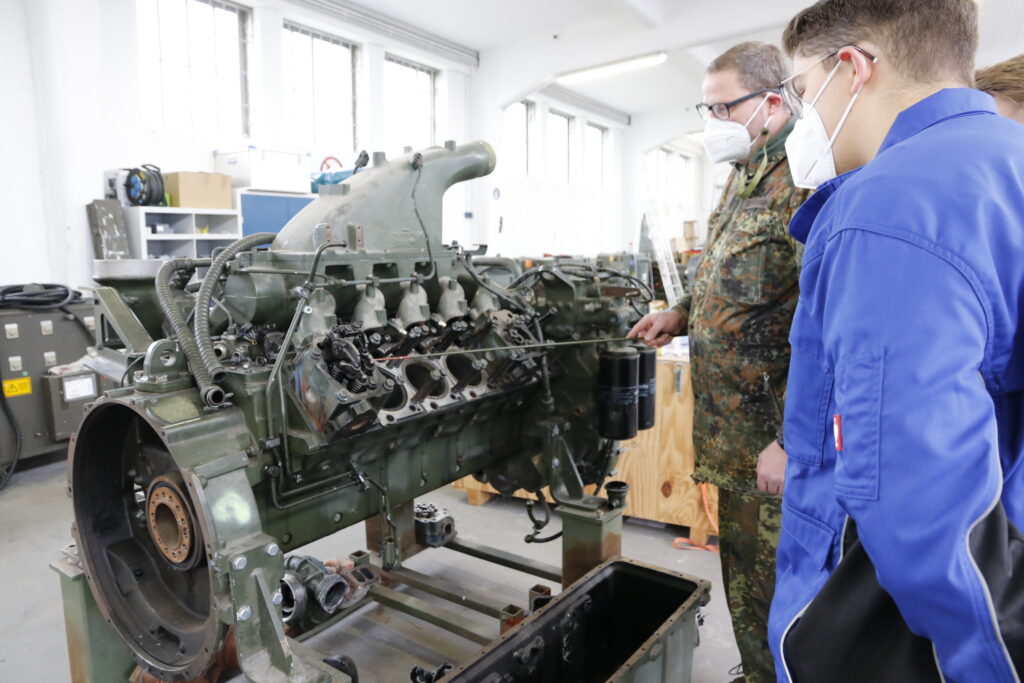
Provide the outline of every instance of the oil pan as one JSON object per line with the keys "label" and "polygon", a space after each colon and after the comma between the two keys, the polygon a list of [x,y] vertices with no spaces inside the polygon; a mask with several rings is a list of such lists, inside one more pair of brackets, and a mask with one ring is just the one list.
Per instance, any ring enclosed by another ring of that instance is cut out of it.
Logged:
{"label": "oil pan", "polygon": [[539,683],[658,682],[687,683],[691,678],[693,651],[698,643],[697,609],[709,601],[710,582],[619,557],[597,567],[486,648],[473,660],[444,678],[445,683]]}

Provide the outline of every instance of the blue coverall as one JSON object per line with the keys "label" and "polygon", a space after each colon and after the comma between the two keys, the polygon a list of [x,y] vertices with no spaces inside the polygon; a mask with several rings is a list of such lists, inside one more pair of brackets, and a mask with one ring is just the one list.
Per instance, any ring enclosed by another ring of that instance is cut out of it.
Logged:
{"label": "blue coverall", "polygon": [[992,97],[971,89],[945,89],[900,113],[874,160],[823,185],[794,216],[789,232],[805,244],[800,299],[791,333],[792,354],[786,401],[784,437],[788,457],[775,592],[768,633],[780,681],[925,681],[1017,683],[1024,674],[1024,470],[1024,162],[1024,126],[996,115]]}

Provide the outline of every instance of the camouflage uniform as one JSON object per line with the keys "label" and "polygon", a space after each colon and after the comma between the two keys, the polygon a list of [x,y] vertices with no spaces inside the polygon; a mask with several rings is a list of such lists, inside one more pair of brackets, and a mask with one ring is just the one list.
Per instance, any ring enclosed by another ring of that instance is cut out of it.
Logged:
{"label": "camouflage uniform", "polygon": [[759,493],[756,483],[757,456],[776,436],[781,421],[763,380],[766,373],[780,403],[784,392],[790,356],[788,336],[798,297],[800,246],[786,231],[791,216],[806,198],[808,192],[794,189],[783,144],[792,129],[793,121],[767,142],[768,163],[761,181],[752,188],[746,187],[764,157],[759,150],[747,164],[733,169],[720,203],[709,219],[708,237],[697,270],[692,294],[674,308],[685,316],[690,345],[692,382],[695,396],[694,439],[697,466],[694,479],[720,486],[720,545],[724,582],[747,681],[775,680],[774,671],[766,639],[768,608],[773,594],[775,558],[781,514],[779,497]]}

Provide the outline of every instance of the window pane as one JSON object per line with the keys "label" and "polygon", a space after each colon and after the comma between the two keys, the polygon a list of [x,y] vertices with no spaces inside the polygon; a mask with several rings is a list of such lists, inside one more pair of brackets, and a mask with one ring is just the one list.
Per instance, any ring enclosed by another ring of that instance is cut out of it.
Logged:
{"label": "window pane", "polygon": [[192,130],[204,133],[216,133],[218,128],[217,55],[216,31],[214,21],[214,7],[200,2],[187,2],[186,7],[188,15],[187,25],[191,94],[197,104],[192,109]]}
{"label": "window pane", "polygon": [[214,66],[217,77],[217,89],[218,95],[217,106],[220,116],[220,133],[239,137],[247,132],[247,103],[243,98],[242,78],[243,70],[242,56],[243,36],[238,12],[218,6],[215,12],[216,60]]}
{"label": "window pane", "polygon": [[504,130],[503,147],[498,156],[498,162],[504,173],[516,177],[522,177],[527,175],[529,167],[529,126],[530,106],[525,102],[519,102],[508,107],[504,113]]}
{"label": "window pane", "polygon": [[201,133],[240,136],[248,133],[248,110],[245,54],[246,44],[245,27],[249,14],[244,8],[216,0],[136,0],[139,42],[139,75],[142,85],[147,123],[154,126]]}
{"label": "window pane", "polygon": [[170,129],[190,130],[192,105],[189,83],[187,44],[188,46],[186,4],[185,0],[159,0],[159,26],[161,53],[160,76],[163,80],[164,92],[164,125]]}
{"label": "window pane", "polygon": [[347,164],[354,163],[355,152],[354,107],[354,73],[355,47],[339,38],[287,23],[284,29],[284,67],[290,89],[285,106],[285,121],[295,145],[311,150],[318,156],[337,156]]}
{"label": "window pane", "polygon": [[384,113],[386,150],[390,156],[400,155],[406,145],[418,150],[434,145],[434,84],[436,72],[430,68],[406,62],[387,56],[384,66]]}
{"label": "window pane", "polygon": [[315,124],[313,104],[313,93],[314,83],[313,79],[312,44],[312,37],[305,35],[296,34],[294,45],[296,53],[296,70],[292,73],[295,98],[295,120],[298,142],[308,148],[312,148],[315,143]]}
{"label": "window pane", "polygon": [[672,202],[678,201],[679,195],[679,180],[677,176],[677,172],[676,155],[668,150],[663,150],[665,165],[665,202]]}
{"label": "window pane", "polygon": [[585,166],[586,180],[588,186],[595,188],[603,187],[604,173],[606,128],[587,123],[584,143],[585,149],[584,153],[586,158]]}
{"label": "window pane", "polygon": [[139,50],[139,78],[141,82],[144,121],[149,127],[160,128],[164,126],[163,108],[163,84],[159,74],[161,58],[159,10],[157,0],[140,0],[137,9],[137,19]]}
{"label": "window pane", "polygon": [[353,103],[352,72],[352,50],[346,46],[318,39],[313,41],[314,87],[314,101],[315,137],[318,150],[335,155],[350,155],[354,150],[352,111]]}
{"label": "window pane", "polygon": [[554,111],[549,111],[547,118],[547,161],[548,179],[554,182],[563,183],[569,183],[570,145],[571,118],[567,116]]}

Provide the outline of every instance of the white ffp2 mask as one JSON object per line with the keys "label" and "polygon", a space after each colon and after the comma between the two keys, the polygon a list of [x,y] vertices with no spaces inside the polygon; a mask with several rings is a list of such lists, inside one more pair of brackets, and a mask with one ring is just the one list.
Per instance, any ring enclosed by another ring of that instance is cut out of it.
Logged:
{"label": "white ffp2 mask", "polygon": [[767,95],[744,124],[729,120],[720,120],[710,114],[705,126],[703,144],[712,163],[735,162],[744,160],[749,156],[752,143],[747,127],[768,101]]}
{"label": "white ffp2 mask", "polygon": [[843,62],[839,62],[822,85],[811,103],[805,103],[802,117],[796,121],[785,145],[792,178],[796,187],[813,190],[837,175],[832,147],[860,94],[860,90],[852,97],[831,138],[815,106]]}

